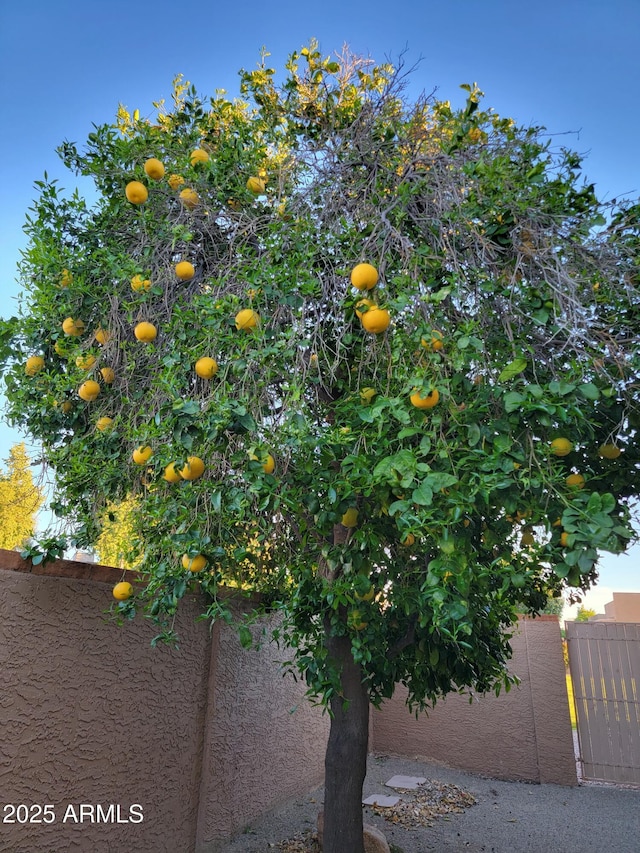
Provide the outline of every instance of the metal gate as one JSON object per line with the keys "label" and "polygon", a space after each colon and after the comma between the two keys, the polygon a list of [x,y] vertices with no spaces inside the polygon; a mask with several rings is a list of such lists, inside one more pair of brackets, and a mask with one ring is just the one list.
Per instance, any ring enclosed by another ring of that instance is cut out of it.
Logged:
{"label": "metal gate", "polygon": [[575,699],[579,747],[584,779],[640,785],[640,623],[590,622],[566,622],[570,671]]}

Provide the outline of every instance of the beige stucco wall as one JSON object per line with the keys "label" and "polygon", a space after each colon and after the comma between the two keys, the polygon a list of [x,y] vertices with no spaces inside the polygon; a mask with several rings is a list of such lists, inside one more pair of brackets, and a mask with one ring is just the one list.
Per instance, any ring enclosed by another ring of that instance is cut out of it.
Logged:
{"label": "beige stucco wall", "polygon": [[373,715],[373,749],[377,751],[441,762],[454,767],[501,779],[576,785],[577,781],[559,625],[556,617],[520,620],[518,632],[512,641],[513,657],[509,669],[521,679],[520,685],[499,696],[476,697],[471,705],[467,696],[450,695],[431,711],[416,718],[406,708],[406,691],[401,689]]}
{"label": "beige stucco wall", "polygon": [[[287,655],[272,642],[266,642],[260,650],[247,652],[241,648],[236,634],[227,629],[215,633],[208,701],[209,717],[205,730],[203,772],[196,852],[205,853],[216,850],[219,842],[247,825],[255,817],[271,809],[279,802],[309,790],[321,783],[324,775],[324,757],[329,724],[328,717],[304,698],[305,685],[283,674],[280,663]],[[262,625],[254,628],[254,635],[259,636]]]}
{"label": "beige stucco wall", "polygon": [[[118,570],[61,560],[31,572],[16,553],[0,551],[0,798],[3,804],[54,805],[55,823],[0,824],[0,850],[23,853],[68,851],[72,853],[109,853],[131,849],[139,853],[208,853],[220,838],[242,829],[251,820],[289,796],[318,784],[322,779],[327,720],[304,700],[304,685],[282,678],[280,663],[287,655],[268,643],[259,653],[240,649],[233,629],[216,627],[212,635],[205,623],[194,621],[201,603],[195,597],[185,601],[176,626],[181,641],[178,649],[150,646],[154,626],[140,617],[120,628],[105,618],[113,584],[122,577]],[[68,806],[120,804],[120,821],[129,817],[131,804],[142,805],[143,823],[90,823],[62,822]]]}
{"label": "beige stucco wall", "polygon": [[616,622],[629,622],[631,623],[640,622],[640,593],[626,592],[613,592],[613,617]]}

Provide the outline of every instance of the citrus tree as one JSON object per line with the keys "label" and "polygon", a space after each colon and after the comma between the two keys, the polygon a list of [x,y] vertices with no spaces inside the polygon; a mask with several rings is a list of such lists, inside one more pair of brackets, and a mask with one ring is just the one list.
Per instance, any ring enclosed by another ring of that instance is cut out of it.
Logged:
{"label": "citrus tree", "polygon": [[[603,206],[582,176],[579,155],[552,146],[541,128],[523,128],[483,107],[479,88],[467,85],[464,107],[408,93],[410,73],[348,54],[325,58],[314,43],[290,56],[281,77],[262,59],[255,70],[240,73],[240,97],[203,97],[177,78],[171,106],[159,103],[150,119],[120,108],[116,124],[96,126],[83,149],[65,142],[59,152],[70,171],[94,179],[93,203],[45,178],[26,224],[30,242],[21,266],[24,294],[21,315],[4,326],[9,419],[40,439],[57,485],[52,507],[82,546],[94,543],[114,502],[130,500],[144,589],[118,588],[120,615],[144,612],[160,625],[158,637],[172,639],[172,618],[184,594],[199,588],[207,618],[232,620],[224,586],[282,613],[277,631],[309,689],[332,713],[326,761],[325,852],[363,852],[361,794],[366,762],[369,709],[406,684],[410,705],[422,709],[450,691],[508,689],[511,627],[521,612],[536,613],[568,587],[577,593],[596,579],[598,550],[623,551],[631,539],[630,504],[639,489],[640,269],[638,265],[638,204]],[[253,641],[246,619],[238,626],[243,644]]]}

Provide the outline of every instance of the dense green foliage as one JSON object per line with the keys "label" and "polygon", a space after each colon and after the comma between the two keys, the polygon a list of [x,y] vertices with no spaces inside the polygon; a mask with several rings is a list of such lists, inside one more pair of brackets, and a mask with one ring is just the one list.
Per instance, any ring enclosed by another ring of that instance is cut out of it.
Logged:
{"label": "dense green foliage", "polygon": [[24,444],[18,444],[11,448],[6,471],[0,471],[0,548],[12,549],[23,544],[34,532],[37,513],[43,502],[43,491],[35,484],[30,468],[30,461],[27,455]]}
{"label": "dense green foliage", "polygon": [[[241,99],[203,98],[178,79],[172,106],[148,121],[121,108],[115,125],[96,126],[83,150],[67,142],[59,150],[69,170],[94,179],[97,198],[91,205],[45,178],[26,224],[30,242],[21,267],[24,295],[21,315],[6,327],[9,419],[40,440],[57,483],[53,508],[82,546],[96,543],[109,503],[137,497],[134,524],[147,591],[117,607],[124,616],[144,609],[166,630],[180,599],[195,583],[204,591],[209,618],[228,618],[221,584],[263,593],[263,605],[282,608],[285,633],[313,693],[326,699],[339,687],[338,674],[328,665],[324,631],[347,635],[374,702],[404,681],[417,704],[466,686],[485,691],[506,682],[509,629],[518,612],[543,610],[552,592],[590,586],[597,574],[597,550],[622,551],[631,537],[628,501],[638,494],[640,325],[638,205],[605,208],[582,178],[580,157],[552,146],[541,128],[522,128],[482,107],[481,92],[469,85],[463,109],[426,98],[408,99],[402,70],[349,57],[324,58],[313,44],[290,58],[282,83],[265,63],[241,76]],[[355,310],[362,297],[389,311],[391,323],[384,333],[366,332]],[[194,455],[206,464],[200,479],[166,482],[164,468]],[[361,261],[376,266],[381,279],[368,294],[352,287],[349,273]],[[87,403],[76,395],[88,372],[75,359],[89,353],[97,359],[89,371],[101,386],[96,400]],[[198,378],[193,365],[201,356],[215,357],[220,369],[211,380]],[[132,179],[146,184],[149,199],[141,205],[128,202],[124,189]],[[240,309],[253,309],[261,320],[251,331],[235,327]],[[207,568],[196,574],[182,568],[182,554],[206,556]],[[159,334],[150,344],[136,340],[134,326],[151,321]],[[410,402],[415,392],[440,394],[436,406],[420,410]],[[150,156],[163,162],[167,175],[155,181],[142,168]],[[24,362],[38,352],[46,363],[37,375],[25,376]],[[84,321],[82,335],[66,336],[61,323],[68,317]],[[174,266],[185,259],[196,267],[192,280],[178,280]],[[153,454],[143,466],[132,461],[132,450],[149,445]],[[566,456],[554,455],[551,442],[563,436],[572,443]],[[358,508],[357,526],[340,524],[348,508]],[[186,187],[198,193],[195,207],[179,199]],[[209,159],[191,164],[194,149],[207,151]],[[131,289],[134,276],[150,282],[149,289]],[[99,417],[113,418],[110,429],[95,429]],[[115,382],[103,382],[102,367],[113,368]],[[585,478],[575,486],[565,480],[574,472]],[[264,471],[268,453],[276,469]]]}

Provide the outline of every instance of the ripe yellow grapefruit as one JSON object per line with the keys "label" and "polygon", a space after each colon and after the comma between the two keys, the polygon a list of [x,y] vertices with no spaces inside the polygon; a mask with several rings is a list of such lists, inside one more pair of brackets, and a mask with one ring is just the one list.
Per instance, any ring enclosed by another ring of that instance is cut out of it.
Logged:
{"label": "ripe yellow grapefruit", "polygon": [[579,473],[573,473],[568,476],[565,481],[567,485],[571,488],[582,489],[585,484],[585,479],[583,475]]}
{"label": "ripe yellow grapefruit", "polygon": [[359,513],[357,507],[351,507],[346,510],[341,519],[341,523],[344,527],[349,528],[353,528],[357,526]]}
{"label": "ripe yellow grapefruit", "polygon": [[179,471],[175,468],[175,461],[166,466],[164,470],[163,477],[167,482],[174,483],[181,482],[182,478]]}
{"label": "ripe yellow grapefruit", "polygon": [[361,321],[362,325],[365,330],[373,334],[378,334],[384,332],[390,324],[390,313],[385,309],[381,309],[374,305],[367,312],[362,314]]}
{"label": "ripe yellow grapefruit", "polygon": [[124,601],[130,598],[133,594],[134,590],[131,584],[123,581],[124,582],[120,582],[113,587],[112,593],[114,598],[119,601]]}
{"label": "ripe yellow grapefruit", "polygon": [[208,380],[214,377],[218,371],[218,365],[215,359],[208,357],[202,357],[195,362],[195,372],[200,377]]}
{"label": "ripe yellow grapefruit", "polygon": [[379,276],[376,268],[372,265],[368,263],[360,263],[354,267],[351,273],[351,282],[353,286],[362,291],[371,289],[377,284]]}
{"label": "ripe yellow grapefruit", "polygon": [[259,323],[260,319],[258,313],[251,309],[243,309],[237,313],[235,317],[235,325],[238,330],[250,330],[256,327]]}
{"label": "ripe yellow grapefruit", "polygon": [[25,373],[29,376],[34,376],[40,372],[44,367],[45,362],[43,357],[39,355],[34,356],[30,356],[26,361],[25,366]]}
{"label": "ripe yellow grapefruit", "polygon": [[429,351],[440,351],[444,346],[443,334],[439,330],[433,329],[431,332],[430,338],[421,338],[421,346]]}
{"label": "ripe yellow grapefruit", "polygon": [[209,161],[210,158],[208,153],[203,149],[199,148],[192,151],[190,157],[190,161],[192,166],[196,166],[197,164]]}
{"label": "ripe yellow grapefruit", "polygon": [[203,460],[196,456],[189,456],[185,465],[179,472],[183,480],[193,481],[197,479],[204,473],[205,467]]}
{"label": "ripe yellow grapefruit", "polygon": [[433,408],[439,401],[440,396],[438,389],[435,388],[423,396],[419,390],[415,390],[410,397],[410,401],[415,408],[426,409]]}
{"label": "ripe yellow grapefruit", "polygon": [[195,269],[194,265],[187,261],[180,261],[175,267],[175,271],[176,275],[180,280],[185,281],[191,280],[195,274]]}
{"label": "ripe yellow grapefruit", "polygon": [[555,455],[561,457],[565,456],[572,452],[573,448],[573,443],[564,437],[559,437],[551,440],[551,452]]}
{"label": "ripe yellow grapefruit", "polygon": [[185,188],[180,192],[179,197],[184,207],[190,210],[195,209],[199,203],[200,199],[196,191],[191,188]]}
{"label": "ripe yellow grapefruit", "polygon": [[203,570],[207,564],[207,560],[201,553],[193,557],[189,557],[187,553],[182,556],[182,565],[184,569],[195,573]]}
{"label": "ripe yellow grapefruit", "polygon": [[78,396],[82,399],[88,402],[94,401],[100,395],[100,387],[97,381],[92,380],[88,380],[81,384],[78,390]]}
{"label": "ripe yellow grapefruit", "polygon": [[77,367],[83,370],[89,370],[95,363],[96,359],[93,355],[89,353],[85,353],[77,356],[75,362]]}
{"label": "ripe yellow grapefruit", "polygon": [[96,429],[100,431],[105,431],[109,429],[113,423],[113,419],[107,416],[105,416],[98,419],[96,423]]}
{"label": "ripe yellow grapefruit", "polygon": [[161,161],[155,158],[149,158],[144,164],[144,171],[152,180],[161,180],[164,176],[165,172],[165,168]]}
{"label": "ripe yellow grapefruit", "polygon": [[73,276],[69,270],[65,268],[62,272],[59,284],[60,288],[66,288],[70,286],[73,282]]}
{"label": "ripe yellow grapefruit", "polygon": [[95,338],[96,342],[100,345],[105,345],[111,338],[111,332],[100,327],[95,331]]}
{"label": "ripe yellow grapefruit", "polygon": [[138,181],[130,181],[125,188],[125,195],[129,202],[136,205],[140,205],[146,202],[148,198],[148,191],[144,184]]}
{"label": "ripe yellow grapefruit", "polygon": [[259,195],[265,192],[266,185],[264,180],[262,178],[253,176],[248,178],[246,184],[247,189],[255,195]]}
{"label": "ripe yellow grapefruit", "polygon": [[68,317],[63,321],[62,326],[63,332],[68,336],[77,337],[81,335],[84,331],[85,326],[83,321],[79,319],[73,319],[72,317]]}
{"label": "ripe yellow grapefruit", "polygon": [[101,368],[100,372],[102,376],[103,380],[105,384],[112,384],[115,380],[115,371],[110,367],[106,366],[106,367]]}
{"label": "ripe yellow grapefruit", "polygon": [[151,342],[157,338],[157,329],[152,323],[146,322],[141,322],[136,325],[134,332],[136,339],[142,342]]}
{"label": "ripe yellow grapefruit", "polygon": [[598,455],[602,458],[606,459],[611,460],[618,458],[621,454],[621,449],[614,444],[610,443],[599,446]]}
{"label": "ripe yellow grapefruit", "polygon": [[153,452],[152,448],[148,445],[144,446],[140,446],[133,451],[132,456],[133,462],[138,465],[142,465],[146,464],[151,457]]}

